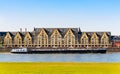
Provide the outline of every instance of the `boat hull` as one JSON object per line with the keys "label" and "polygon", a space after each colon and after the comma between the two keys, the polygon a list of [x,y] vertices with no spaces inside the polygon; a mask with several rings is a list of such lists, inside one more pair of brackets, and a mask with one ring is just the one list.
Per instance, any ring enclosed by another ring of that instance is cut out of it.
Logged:
{"label": "boat hull", "polygon": [[15,53],[106,53],[106,49],[28,49],[27,52],[12,52]]}
{"label": "boat hull", "polygon": [[[24,52],[22,51],[16,51],[10,53],[105,53],[106,53],[106,49],[102,48],[94,49],[42,49],[37,48],[33,49],[24,49]],[[22,50],[23,50],[23,49],[22,48]]]}
{"label": "boat hull", "polygon": [[53,51],[30,51],[27,53],[106,53],[106,50],[63,50],[59,51],[55,50]]}

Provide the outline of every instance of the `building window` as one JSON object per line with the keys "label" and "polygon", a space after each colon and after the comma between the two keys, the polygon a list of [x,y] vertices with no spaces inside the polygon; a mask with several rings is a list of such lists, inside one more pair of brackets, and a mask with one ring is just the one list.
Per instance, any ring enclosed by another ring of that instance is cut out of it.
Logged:
{"label": "building window", "polygon": [[65,35],[64,40],[64,44],[68,46],[72,46],[75,45],[75,36],[70,32],[72,31],[67,31],[69,32]]}

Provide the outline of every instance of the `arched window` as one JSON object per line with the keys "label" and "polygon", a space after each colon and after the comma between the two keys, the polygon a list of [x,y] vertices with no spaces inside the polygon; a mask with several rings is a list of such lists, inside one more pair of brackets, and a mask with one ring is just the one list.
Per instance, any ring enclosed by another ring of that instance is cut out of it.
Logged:
{"label": "arched window", "polygon": [[14,44],[18,46],[22,46],[22,38],[19,32],[15,35],[14,40]]}
{"label": "arched window", "polygon": [[10,34],[11,33],[7,33],[4,39],[4,44],[8,46],[12,45],[12,38]]}
{"label": "arched window", "polygon": [[68,47],[73,47],[75,44],[75,37],[71,29],[69,29],[65,35],[64,38],[64,45]]}
{"label": "arched window", "polygon": [[83,32],[83,34],[80,40],[81,40],[81,44],[85,44],[83,45],[88,44],[88,37],[85,32],[84,34]]}
{"label": "arched window", "polygon": [[24,38],[24,45],[26,46],[30,46],[32,43],[32,38],[29,33],[27,33]]}
{"label": "arched window", "polygon": [[48,36],[44,29],[42,29],[38,35],[37,38],[37,45],[42,46],[40,47],[44,47],[48,46]]}
{"label": "arched window", "polygon": [[105,45],[108,44],[109,44],[109,38],[106,33],[104,33],[101,38],[101,44]]}
{"label": "arched window", "polygon": [[52,34],[51,37],[51,45],[54,47],[58,47],[62,46],[62,37],[59,31],[57,30],[59,29],[55,29]]}
{"label": "arched window", "polygon": [[93,45],[99,44],[99,39],[96,33],[94,33],[91,38],[91,44],[95,44]]}

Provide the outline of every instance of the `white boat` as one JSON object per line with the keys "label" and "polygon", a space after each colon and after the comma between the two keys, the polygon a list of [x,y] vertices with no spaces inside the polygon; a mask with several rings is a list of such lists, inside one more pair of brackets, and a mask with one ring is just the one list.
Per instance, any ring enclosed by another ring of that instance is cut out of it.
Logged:
{"label": "white boat", "polygon": [[27,48],[19,48],[17,49],[13,49],[12,48],[11,53],[24,53],[28,52]]}

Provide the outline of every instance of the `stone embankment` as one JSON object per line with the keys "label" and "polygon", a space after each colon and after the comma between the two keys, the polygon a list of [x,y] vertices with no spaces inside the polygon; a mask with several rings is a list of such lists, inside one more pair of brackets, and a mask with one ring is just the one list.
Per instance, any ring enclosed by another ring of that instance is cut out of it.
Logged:
{"label": "stone embankment", "polygon": [[120,48],[107,48],[107,51],[105,52],[120,52]]}
{"label": "stone embankment", "polygon": [[9,53],[10,52],[12,48],[0,48],[0,53]]}

